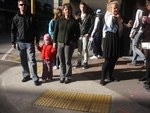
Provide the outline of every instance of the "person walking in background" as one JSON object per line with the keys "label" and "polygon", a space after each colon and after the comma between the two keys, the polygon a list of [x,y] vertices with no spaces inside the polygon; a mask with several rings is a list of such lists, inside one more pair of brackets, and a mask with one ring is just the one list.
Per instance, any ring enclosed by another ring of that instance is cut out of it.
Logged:
{"label": "person walking in background", "polygon": [[144,38],[142,40],[142,46],[144,53],[144,54],[146,58],[146,75],[139,79],[139,81],[147,81],[145,80],[149,81],[149,91],[150,89],[150,1],[148,1],[147,4],[148,14],[144,15],[142,19],[142,23],[145,24],[143,26],[145,27],[144,34]]}
{"label": "person walking in background", "polygon": [[[50,20],[49,24],[48,31],[51,36],[51,37],[53,40],[54,30],[56,20],[62,16],[62,10],[60,8],[56,8],[54,11],[54,18]],[[54,65],[53,69],[59,69],[59,64],[60,64],[58,56],[58,54],[56,54],[56,57],[55,57],[53,65]]]}
{"label": "person walking in background", "polygon": [[93,56],[89,58],[92,59],[96,59],[101,58],[102,54],[102,49],[101,45],[102,41],[101,43],[102,39],[102,35],[103,23],[103,17],[101,9],[97,9],[96,14],[94,25],[94,28],[91,34],[91,37],[89,38],[93,38]]}
{"label": "person walking in background", "polygon": [[102,67],[102,72],[100,84],[103,85],[105,85],[105,81],[104,83],[105,77],[107,76],[107,72],[108,74],[109,80],[112,81],[116,80],[113,76],[113,74],[112,76],[114,70],[115,64],[117,60],[120,55],[119,38],[119,27],[117,15],[118,13],[118,2],[116,1],[112,1],[114,2],[110,2],[110,7],[109,12],[111,12],[107,15],[108,19],[104,22],[106,23],[104,23],[106,27],[105,28],[106,34],[104,44],[103,57],[105,58],[104,63]]}
{"label": "person walking in background", "polygon": [[139,47],[139,44],[143,36],[144,27],[143,29],[142,24],[142,17],[146,11],[146,6],[145,8],[146,0],[137,0],[136,4],[138,8],[137,12],[136,13],[135,19],[132,29],[131,29],[129,37],[132,39],[132,49],[133,53],[132,62],[130,63],[126,63],[129,65],[136,66],[137,64],[136,65],[137,56],[139,55],[142,59],[144,61],[144,65],[146,63],[146,59],[144,54],[142,52],[138,47]]}
{"label": "person walking in background", "polygon": [[54,33],[53,46],[55,49],[57,45],[58,47],[58,52],[60,63],[60,83],[66,82],[64,83],[70,83],[72,78],[72,62],[71,62],[74,49],[74,44],[77,42],[80,35],[80,30],[78,22],[74,17],[73,19],[72,12],[72,8],[71,4],[67,3],[62,6],[62,17],[59,18],[56,23],[55,26]]}
{"label": "person walking in background", "polygon": [[38,26],[37,20],[34,15],[28,12],[27,9],[27,5],[26,0],[18,0],[18,5],[19,11],[14,17],[12,21],[11,30],[11,37],[12,47],[16,49],[16,40],[18,41],[17,44],[19,52],[21,63],[23,70],[22,72],[23,76],[22,82],[26,82],[30,80],[30,74],[29,70],[28,61],[29,60],[31,72],[32,74],[32,80],[33,80],[35,85],[37,86],[40,85],[39,78],[37,75],[37,63],[35,57],[35,41],[34,43],[35,39],[34,39],[36,36],[36,46],[40,45],[39,44],[40,36],[40,34]]}
{"label": "person walking in background", "polygon": [[78,20],[80,27],[80,37],[78,41],[78,61],[75,67],[73,68],[77,68],[81,67],[82,55],[82,50],[84,55],[83,64],[83,69],[87,69],[88,67],[88,57],[89,59],[88,50],[88,44],[89,38],[91,34],[93,27],[93,16],[89,13],[87,11],[87,4],[84,2],[80,2],[79,6],[81,13],[80,13],[76,16],[74,17]]}
{"label": "person walking in background", "polygon": [[54,58],[56,54],[56,50],[57,49],[53,48],[51,36],[49,34],[45,34],[43,40],[44,40],[44,44],[40,47],[41,46],[37,46],[37,48],[41,53],[41,57],[43,60],[43,65],[42,80],[43,82],[50,81],[52,80],[53,74],[52,66]]}

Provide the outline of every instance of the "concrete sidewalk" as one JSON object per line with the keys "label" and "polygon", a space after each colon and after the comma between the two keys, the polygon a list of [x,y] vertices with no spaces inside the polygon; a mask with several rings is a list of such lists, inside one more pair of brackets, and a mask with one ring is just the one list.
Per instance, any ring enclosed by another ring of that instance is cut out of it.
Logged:
{"label": "concrete sidewalk", "polygon": [[[1,89],[1,97],[3,93],[3,98],[0,103],[0,113],[43,113],[41,112],[48,113],[86,113],[84,112],[76,111],[61,109],[57,109],[48,107],[36,106],[32,104],[44,93],[48,90],[66,91],[73,92],[78,92],[96,94],[102,94],[111,95],[112,97],[111,108],[110,113],[148,113],[150,112],[150,108],[148,108],[125,96],[119,93],[114,90],[112,90],[108,87],[107,86],[115,84],[120,85],[124,82],[121,81],[116,83],[109,83],[109,84],[105,86],[101,86],[99,83],[100,79],[98,78],[92,79],[91,80],[89,76],[93,76],[92,75],[88,75],[91,72],[95,73],[96,71],[98,76],[100,73],[101,67],[103,60],[104,59],[98,59],[96,60],[90,60],[89,63],[91,67],[90,68],[86,70],[78,69],[73,69],[73,82],[72,82],[68,84],[61,84],[59,81],[59,70],[54,70],[54,79],[53,81],[44,83],[40,86],[35,86],[32,80],[25,83],[21,82],[22,78],[21,71],[22,69],[20,65],[15,66],[9,69],[2,73],[0,77]],[[38,61],[38,74],[41,78],[42,63]],[[121,65],[117,65],[115,69],[115,70],[123,68],[130,68],[132,67],[126,65],[126,67],[125,67]],[[73,59],[73,65],[74,65],[76,61],[74,56]],[[147,99],[150,100],[150,94],[149,94]],[[84,76],[85,72],[88,77]],[[122,62],[122,59],[117,60]],[[143,84],[138,84],[142,87]],[[125,60],[128,61],[130,60]],[[126,82],[128,81],[127,79]]]}

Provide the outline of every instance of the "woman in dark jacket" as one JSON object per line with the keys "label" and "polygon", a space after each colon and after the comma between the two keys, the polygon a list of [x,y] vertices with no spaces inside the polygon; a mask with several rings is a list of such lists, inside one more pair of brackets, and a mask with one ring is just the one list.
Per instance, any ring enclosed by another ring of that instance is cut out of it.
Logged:
{"label": "woman in dark jacket", "polygon": [[72,66],[71,62],[72,56],[74,49],[74,45],[77,40],[78,42],[78,39],[80,35],[80,31],[78,21],[73,18],[72,13],[72,8],[70,4],[69,3],[65,3],[67,4],[64,4],[62,9],[63,15],[62,17],[61,17],[56,21],[54,33],[54,43],[53,45],[55,49],[57,45],[58,47],[58,52],[60,63],[60,83],[64,83],[63,82],[67,83],[71,82],[72,70]]}

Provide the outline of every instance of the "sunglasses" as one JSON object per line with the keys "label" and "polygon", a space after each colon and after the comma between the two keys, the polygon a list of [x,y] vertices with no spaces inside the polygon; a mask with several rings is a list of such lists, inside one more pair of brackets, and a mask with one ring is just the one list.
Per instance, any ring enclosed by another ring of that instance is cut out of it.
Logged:
{"label": "sunglasses", "polygon": [[26,4],[18,4],[21,6],[26,6]]}

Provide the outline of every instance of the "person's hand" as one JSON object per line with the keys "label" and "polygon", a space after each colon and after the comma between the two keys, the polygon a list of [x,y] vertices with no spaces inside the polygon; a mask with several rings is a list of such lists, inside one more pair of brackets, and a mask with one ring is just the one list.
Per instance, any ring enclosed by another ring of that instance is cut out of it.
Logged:
{"label": "person's hand", "polygon": [[86,34],[85,33],[84,37],[88,37],[90,35]]}
{"label": "person's hand", "polygon": [[91,37],[90,36],[89,41],[93,41],[93,37]]}
{"label": "person's hand", "polygon": [[57,44],[55,43],[53,43],[53,48],[57,49],[55,48],[57,48]]}
{"label": "person's hand", "polygon": [[16,45],[14,44],[13,43],[12,48],[16,49]]}
{"label": "person's hand", "polygon": [[133,35],[131,34],[128,36],[131,38],[133,38]]}
{"label": "person's hand", "polygon": [[77,15],[75,15],[75,19],[78,20],[80,17]]}
{"label": "person's hand", "polygon": [[36,47],[39,47],[39,43],[36,43]]}
{"label": "person's hand", "polygon": [[127,26],[126,27],[130,28],[131,27],[133,26],[129,23],[125,25]]}
{"label": "person's hand", "polygon": [[143,16],[142,18],[142,22],[147,22],[147,16]]}
{"label": "person's hand", "polygon": [[147,23],[150,24],[150,17],[147,18]]}

